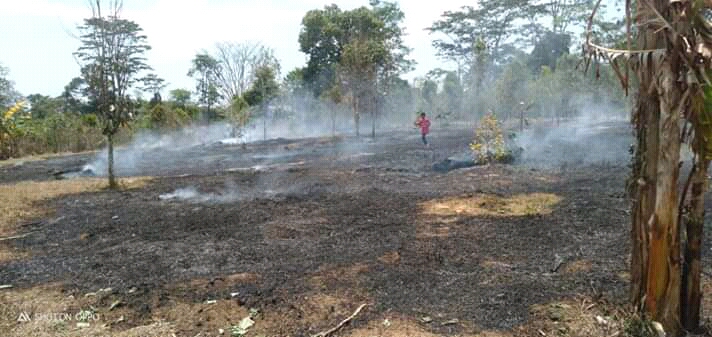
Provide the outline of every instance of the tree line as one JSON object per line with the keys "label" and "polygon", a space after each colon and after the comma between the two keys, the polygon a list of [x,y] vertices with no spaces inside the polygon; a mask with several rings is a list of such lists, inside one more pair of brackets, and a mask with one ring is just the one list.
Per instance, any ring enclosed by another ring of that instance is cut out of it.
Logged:
{"label": "tree line", "polygon": [[[74,53],[81,65],[81,73],[69,82],[58,97],[35,94],[24,96],[14,91],[7,68],[0,68],[0,107],[6,112],[18,102],[24,102],[10,118],[3,118],[0,158],[45,152],[80,151],[126,141],[136,130],[175,128],[198,122],[224,121],[233,125],[233,135],[239,136],[246,125],[262,120],[265,138],[269,120],[328,121],[333,133],[346,127],[361,135],[364,121],[370,121],[370,134],[375,137],[376,129],[389,123],[404,125],[419,111],[427,112],[443,123],[460,120],[471,122],[492,111],[501,121],[522,116],[525,109],[529,118],[550,118],[554,121],[574,116],[590,101],[621,105],[625,103],[623,96],[610,88],[616,79],[608,69],[601,69],[599,81],[584,76],[576,67],[579,56],[571,48],[592,4],[585,0],[483,0],[477,8],[466,6],[457,11],[446,12],[428,28],[439,56],[454,65],[451,69],[435,69],[409,83],[404,77],[416,65],[405,42],[404,14],[397,2],[371,0],[367,5],[349,10],[330,5],[305,12],[298,37],[300,49],[308,58],[305,66],[283,72],[272,48],[259,42],[223,42],[196,54],[185,73],[195,80],[195,88],[174,88],[162,96],[169,84],[152,70],[145,57],[150,45],[139,24],[121,17],[122,2],[118,0],[93,0],[91,16],[78,28],[81,47]],[[622,23],[598,18],[594,28],[609,41],[620,41]]]}

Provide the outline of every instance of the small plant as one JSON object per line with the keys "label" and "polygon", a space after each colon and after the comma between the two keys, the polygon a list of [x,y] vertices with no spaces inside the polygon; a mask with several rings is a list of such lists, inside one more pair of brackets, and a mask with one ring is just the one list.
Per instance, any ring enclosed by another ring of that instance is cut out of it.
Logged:
{"label": "small plant", "polygon": [[494,113],[490,112],[483,116],[475,130],[474,141],[470,144],[470,148],[474,153],[476,160],[481,164],[485,164],[495,162],[509,162],[513,160],[513,154],[507,148],[502,129]]}
{"label": "small plant", "polygon": [[652,321],[636,316],[629,318],[625,320],[624,326],[624,330],[625,336],[630,337],[654,337],[658,336],[658,335]]}
{"label": "small plant", "polygon": [[18,126],[23,122],[17,118],[18,112],[22,111],[25,105],[25,101],[18,101],[18,102],[1,115],[0,116],[0,159],[11,157],[15,151],[14,145],[17,137],[19,136],[22,130]]}

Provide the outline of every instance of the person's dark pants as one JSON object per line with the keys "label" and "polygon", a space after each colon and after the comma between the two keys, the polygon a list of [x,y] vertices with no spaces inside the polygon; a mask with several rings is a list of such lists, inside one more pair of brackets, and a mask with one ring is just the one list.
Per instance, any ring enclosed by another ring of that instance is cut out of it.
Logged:
{"label": "person's dark pants", "polygon": [[422,141],[424,145],[427,145],[428,143],[426,138],[426,134],[422,133],[424,134],[421,134],[422,138]]}

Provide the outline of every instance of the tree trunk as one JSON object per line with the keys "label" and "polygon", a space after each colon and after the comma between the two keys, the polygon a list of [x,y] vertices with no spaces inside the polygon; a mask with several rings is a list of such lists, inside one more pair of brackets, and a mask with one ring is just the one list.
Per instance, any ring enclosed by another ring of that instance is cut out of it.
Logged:
{"label": "tree trunk", "polygon": [[647,267],[648,253],[648,221],[652,218],[655,207],[656,184],[657,178],[657,163],[659,142],[657,128],[659,124],[659,104],[656,96],[648,94],[648,86],[646,81],[641,81],[636,109],[634,116],[637,143],[633,161],[633,170],[629,184],[633,202],[631,206],[632,223],[631,232],[631,269],[630,300],[637,307],[641,305],[641,301],[645,296],[645,286],[648,275]]}
{"label": "tree trunk", "polygon": [[335,133],[336,123],[336,106],[334,106],[332,107],[331,118],[331,129],[332,137],[336,137],[336,131]]}
{"label": "tree trunk", "polygon": [[669,336],[678,336],[680,332],[680,294],[681,280],[680,257],[680,235],[678,219],[678,187],[680,148],[680,129],[679,124],[680,112],[677,107],[681,97],[679,84],[677,80],[678,67],[680,63],[676,53],[669,53],[660,65],[660,73],[657,83],[660,106],[658,166],[654,216],[650,219],[648,257],[648,270],[645,303],[647,312],[651,315],[652,319],[661,323]]}
{"label": "tree trunk", "polygon": [[[637,144],[635,149],[631,179],[629,183],[629,191],[632,197],[631,212],[632,223],[631,230],[631,267],[630,300],[634,305],[642,310],[647,309],[642,302],[646,297],[647,286],[650,273],[648,268],[649,254],[649,222],[654,218],[655,202],[657,193],[658,167],[660,112],[661,107],[658,96],[654,92],[651,87],[655,80],[656,69],[651,59],[638,70],[639,84],[636,106],[631,121],[634,125]],[[662,33],[658,32],[645,24],[651,17],[641,14],[638,18],[638,23],[642,25],[637,37],[638,47],[642,49],[657,49],[665,46],[666,42]],[[650,13],[649,9],[644,10],[645,4],[638,2],[637,13]],[[658,9],[664,6],[666,0],[655,0],[655,5]]]}
{"label": "tree trunk", "polygon": [[[681,277],[680,254],[680,230],[678,220],[678,186],[680,151],[679,109],[682,89],[677,76],[681,62],[678,54],[668,52],[659,64],[653,56],[643,59],[639,73],[640,81],[637,106],[633,116],[638,144],[633,163],[633,172],[630,192],[633,197],[631,237],[632,241],[630,297],[633,303],[642,306],[648,318],[661,323],[668,336],[679,336],[681,331]],[[639,49],[674,49],[678,46],[669,46],[662,33],[646,23],[650,18],[642,14],[638,19],[643,26],[638,37]],[[669,0],[654,0],[658,12],[668,14]],[[639,12],[651,15],[649,10],[643,11],[639,7]],[[652,83],[657,91],[651,90]]]}
{"label": "tree trunk", "polygon": [[376,115],[375,111],[372,110],[371,114],[372,120],[371,136],[374,140],[376,136]]}
{"label": "tree trunk", "polygon": [[115,175],[114,170],[114,153],[113,134],[107,134],[108,152],[108,171],[109,189],[116,189],[118,186]]}
{"label": "tree trunk", "polygon": [[266,112],[263,112],[263,140],[267,141],[267,117]]}
{"label": "tree trunk", "polygon": [[687,331],[693,332],[699,329],[702,296],[700,283],[701,271],[701,244],[703,236],[704,220],[705,213],[704,204],[704,197],[707,187],[707,172],[710,162],[704,158],[704,153],[698,153],[692,174],[690,197],[688,212],[685,222],[687,235],[687,242],[685,247],[682,279],[681,300],[681,312],[683,328]]}
{"label": "tree trunk", "polygon": [[355,132],[357,137],[359,136],[359,117],[358,104],[358,100],[355,96],[353,99],[352,106],[354,117],[355,128]]}

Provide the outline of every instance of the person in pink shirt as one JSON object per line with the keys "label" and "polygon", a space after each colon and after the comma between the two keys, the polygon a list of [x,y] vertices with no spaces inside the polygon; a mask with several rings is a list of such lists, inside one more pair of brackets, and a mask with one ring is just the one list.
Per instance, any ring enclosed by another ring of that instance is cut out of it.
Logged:
{"label": "person in pink shirt", "polygon": [[415,125],[421,129],[421,133],[423,144],[429,147],[429,144],[426,138],[427,134],[429,133],[429,129],[431,125],[431,121],[427,118],[425,112],[421,113],[417,120],[416,119]]}

